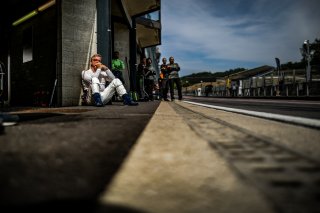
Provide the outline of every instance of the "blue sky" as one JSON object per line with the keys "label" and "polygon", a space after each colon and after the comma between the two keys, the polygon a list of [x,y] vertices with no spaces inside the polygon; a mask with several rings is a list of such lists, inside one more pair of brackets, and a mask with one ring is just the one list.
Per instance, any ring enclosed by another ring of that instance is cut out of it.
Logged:
{"label": "blue sky", "polygon": [[162,44],[159,46],[161,54],[161,58],[166,57],[174,56],[175,60],[181,67],[180,77],[193,73],[205,71],[216,72],[224,71],[240,67],[249,69],[265,65],[275,66],[275,57],[279,58],[281,63],[294,62],[300,61],[302,59],[299,49],[307,38],[313,43],[316,38],[320,38],[320,0],[228,0],[224,1],[218,0],[161,0],[161,7],[162,31]]}

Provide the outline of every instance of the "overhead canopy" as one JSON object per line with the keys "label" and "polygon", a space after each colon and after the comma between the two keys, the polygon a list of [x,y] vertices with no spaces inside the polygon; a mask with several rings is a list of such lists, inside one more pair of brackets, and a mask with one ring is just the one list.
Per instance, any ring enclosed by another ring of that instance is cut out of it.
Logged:
{"label": "overhead canopy", "polygon": [[139,17],[141,18],[137,18],[136,22],[137,24],[136,26],[137,38],[139,46],[143,48],[151,46],[159,45],[161,42],[161,26],[159,21],[154,21],[149,19],[143,18]]}
{"label": "overhead canopy", "polygon": [[113,0],[112,9],[112,15],[123,22],[128,24],[129,27],[133,27],[132,24],[132,20],[135,19],[136,23],[136,34],[137,42],[140,48],[144,48],[161,44],[161,31],[160,8],[160,0],[123,0],[119,1]]}
{"label": "overhead canopy", "polygon": [[127,6],[127,10],[130,16],[131,17],[136,16],[140,16],[149,13],[153,11],[160,10],[160,0],[122,0],[123,3]]}

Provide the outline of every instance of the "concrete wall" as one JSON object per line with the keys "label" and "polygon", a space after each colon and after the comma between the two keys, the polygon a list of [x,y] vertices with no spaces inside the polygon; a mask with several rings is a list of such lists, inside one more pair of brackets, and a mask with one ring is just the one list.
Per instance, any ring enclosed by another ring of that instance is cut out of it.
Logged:
{"label": "concrete wall", "polygon": [[96,32],[96,0],[88,0],[84,1],[72,0],[63,0],[61,3],[61,41],[62,67],[61,74],[59,74],[58,79],[61,79],[61,91],[62,101],[61,106],[69,106],[78,105],[81,91],[81,71],[89,67],[89,60],[92,54],[96,53],[97,49]]}

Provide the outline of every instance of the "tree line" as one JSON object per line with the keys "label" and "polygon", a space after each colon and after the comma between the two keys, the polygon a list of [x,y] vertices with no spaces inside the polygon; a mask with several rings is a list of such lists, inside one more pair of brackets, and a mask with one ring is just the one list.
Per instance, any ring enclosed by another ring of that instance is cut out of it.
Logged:
{"label": "tree line", "polygon": [[[189,86],[201,82],[199,81],[206,82],[215,82],[217,78],[220,78],[236,73],[246,70],[245,68],[237,68],[233,69],[230,69],[226,71],[222,72],[217,72],[213,73],[208,71],[198,72],[200,73],[195,73],[185,76],[181,77],[182,82],[183,86]],[[310,52],[313,52],[312,57],[310,63],[313,69],[320,72],[320,39],[315,39],[315,41],[311,43],[310,44]],[[281,64],[280,67],[281,70],[285,70],[302,69],[306,68],[307,58],[303,56],[302,57],[301,61],[297,62],[289,62]],[[302,48],[306,49],[306,46],[302,44]]]}

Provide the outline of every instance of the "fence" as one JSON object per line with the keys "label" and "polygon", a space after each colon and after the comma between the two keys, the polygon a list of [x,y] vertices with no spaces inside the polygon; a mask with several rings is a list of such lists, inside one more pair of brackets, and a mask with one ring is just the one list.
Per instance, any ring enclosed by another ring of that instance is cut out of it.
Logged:
{"label": "fence", "polygon": [[279,72],[275,71],[265,76],[256,76],[245,79],[232,79],[231,84],[227,88],[226,81],[208,82],[198,84],[185,88],[185,93],[189,95],[194,94],[194,90],[200,87],[203,95],[207,85],[212,85],[212,89],[209,94],[211,96],[254,96],[258,97],[277,96],[320,96],[320,75],[319,71],[312,70],[311,75],[311,79],[308,83],[306,80],[306,70],[288,70]]}

